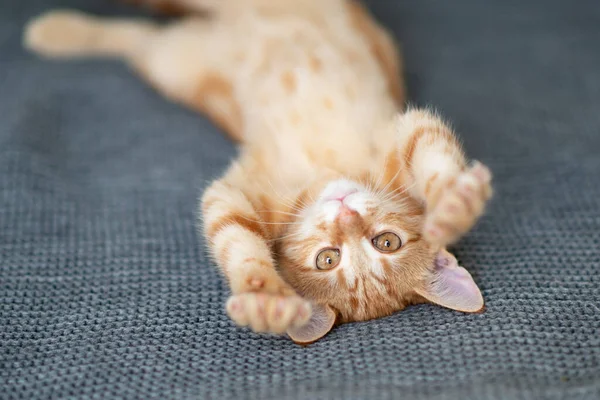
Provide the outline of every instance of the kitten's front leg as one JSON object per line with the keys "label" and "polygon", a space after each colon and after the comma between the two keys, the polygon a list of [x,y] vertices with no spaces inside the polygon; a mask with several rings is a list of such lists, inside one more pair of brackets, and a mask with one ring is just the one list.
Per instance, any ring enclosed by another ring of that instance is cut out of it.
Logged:
{"label": "kitten's front leg", "polygon": [[204,219],[203,227],[212,255],[229,282],[232,292],[226,306],[227,313],[234,322],[241,326],[249,326],[256,332],[282,333],[291,328],[300,327],[308,321],[311,315],[311,308],[309,303],[298,296],[295,292],[277,273],[271,251],[268,245],[269,233],[258,214],[241,190],[225,182],[217,181],[208,188],[202,199],[202,212]]}
{"label": "kitten's front leg", "polygon": [[451,129],[432,113],[419,110],[411,110],[400,117],[398,129],[401,139],[401,155],[413,182],[412,192],[415,197],[423,201],[426,207],[426,216],[423,232],[424,238],[432,243],[444,246],[454,243],[471,228],[482,214],[492,193],[491,184],[491,174],[488,168],[477,162],[467,167],[462,149]]}

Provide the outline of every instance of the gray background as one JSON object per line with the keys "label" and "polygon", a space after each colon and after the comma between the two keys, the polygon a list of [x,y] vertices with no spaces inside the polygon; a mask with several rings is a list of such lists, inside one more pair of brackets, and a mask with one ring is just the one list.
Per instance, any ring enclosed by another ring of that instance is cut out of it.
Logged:
{"label": "gray background", "polygon": [[472,272],[488,304],[483,315],[465,315],[429,305],[416,306],[383,320],[344,325],[308,348],[300,348],[286,339],[262,337],[232,325],[222,310],[228,291],[207,256],[195,229],[196,200],[205,184],[223,170],[236,150],[207,119],[167,102],[116,61],[48,62],[25,53],[20,46],[21,27],[28,18],[53,7],[73,7],[104,15],[135,15],[139,10],[101,0],[2,0],[0,12],[0,399],[70,398],[246,398],[568,399],[600,399],[600,109],[600,7],[596,1],[370,1],[371,10],[403,41],[411,103],[436,106],[454,124],[470,155],[490,165],[495,175],[496,196],[485,219],[455,248],[460,261]]}

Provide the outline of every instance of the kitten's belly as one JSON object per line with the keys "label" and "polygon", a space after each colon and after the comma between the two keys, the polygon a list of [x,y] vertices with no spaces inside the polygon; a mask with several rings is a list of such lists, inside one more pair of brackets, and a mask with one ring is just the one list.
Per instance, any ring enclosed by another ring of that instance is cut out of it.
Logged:
{"label": "kitten's belly", "polygon": [[387,80],[363,38],[340,21],[334,22],[329,26],[317,26],[304,23],[298,24],[294,18],[290,20],[278,20],[271,23],[259,22],[252,27],[253,36],[237,75],[235,85],[244,120],[246,141],[280,140],[306,147],[306,142],[318,141],[320,146],[330,147],[348,142],[358,145],[367,143],[373,127],[395,112],[395,104],[389,92]]}

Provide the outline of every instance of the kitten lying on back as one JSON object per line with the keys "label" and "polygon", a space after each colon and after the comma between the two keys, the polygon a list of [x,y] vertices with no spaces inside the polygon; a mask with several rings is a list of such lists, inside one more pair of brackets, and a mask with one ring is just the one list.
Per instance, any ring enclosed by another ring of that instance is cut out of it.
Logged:
{"label": "kitten lying on back", "polygon": [[230,284],[232,294],[225,307],[232,320],[257,332],[287,333],[295,342],[306,343],[322,338],[335,324],[383,317],[414,303],[429,302],[464,312],[477,312],[483,308],[483,297],[470,275],[445,248],[470,229],[482,213],[491,194],[489,170],[480,163],[468,165],[453,131],[437,116],[425,110],[400,111],[404,101],[397,54],[392,39],[356,2],[345,0],[173,0],[145,0],[154,7],[178,6],[192,16],[164,27],[145,21],[95,18],[72,11],[54,11],[33,21],[26,29],[25,44],[30,49],[49,57],[114,56],[126,60],[138,73],[169,98],[207,114],[242,145],[239,156],[226,172],[205,191],[201,204],[203,230],[215,260]]}

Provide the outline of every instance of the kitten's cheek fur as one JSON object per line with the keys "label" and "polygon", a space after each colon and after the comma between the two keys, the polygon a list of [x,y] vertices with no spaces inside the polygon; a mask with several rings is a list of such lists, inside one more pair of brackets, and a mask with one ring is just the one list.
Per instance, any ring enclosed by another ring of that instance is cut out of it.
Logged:
{"label": "kitten's cheek fur", "polygon": [[333,327],[336,321],[336,313],[329,305],[313,305],[311,317],[307,323],[302,326],[288,329],[287,332],[288,336],[297,344],[302,345],[308,345],[320,339],[328,333]]}

